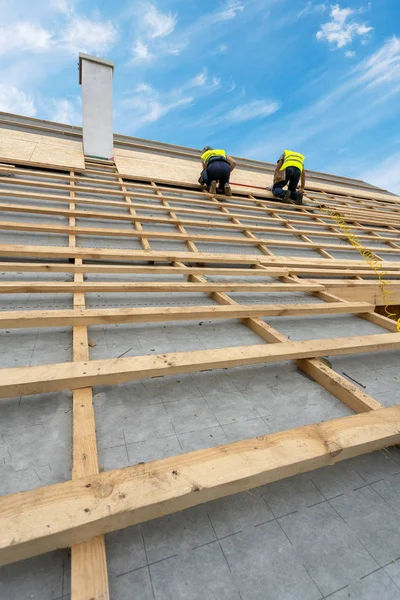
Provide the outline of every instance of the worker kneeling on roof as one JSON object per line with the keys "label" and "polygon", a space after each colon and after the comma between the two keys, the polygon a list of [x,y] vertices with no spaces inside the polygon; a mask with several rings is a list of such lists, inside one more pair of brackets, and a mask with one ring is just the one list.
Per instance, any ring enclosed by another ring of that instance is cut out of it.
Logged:
{"label": "worker kneeling on roof", "polygon": [[[278,160],[274,175],[274,181],[272,189],[273,195],[286,203],[302,205],[303,194],[305,185],[304,155],[290,150],[285,150]],[[300,187],[297,186],[301,178]],[[282,189],[287,185],[287,190]]]}
{"label": "worker kneeling on roof", "polygon": [[207,146],[203,149],[201,157],[203,169],[198,182],[202,185],[206,185],[208,190],[212,194],[216,194],[217,190],[228,196],[232,195],[230,184],[230,174],[236,166],[234,159],[226,154],[225,150],[219,149],[213,149],[209,146]]}

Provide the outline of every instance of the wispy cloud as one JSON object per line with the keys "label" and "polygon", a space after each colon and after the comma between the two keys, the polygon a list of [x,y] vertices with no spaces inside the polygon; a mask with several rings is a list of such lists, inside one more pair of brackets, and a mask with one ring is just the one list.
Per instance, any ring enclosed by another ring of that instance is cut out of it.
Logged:
{"label": "wispy cloud", "polygon": [[400,171],[398,167],[400,160],[400,153],[396,153],[377,164],[375,163],[373,169],[369,168],[362,171],[357,175],[358,178],[373,184],[379,187],[383,186],[387,190],[399,195],[400,195]]}
{"label": "wispy cloud", "polygon": [[144,5],[143,22],[143,26],[146,28],[148,37],[151,39],[168,36],[174,31],[176,25],[177,17],[170,12],[168,13],[164,13],[157,9],[156,5],[150,4]]}
{"label": "wispy cloud", "polygon": [[[349,68],[343,79],[331,81],[330,74],[326,73],[327,88],[325,93],[318,97],[304,108],[276,120],[268,127],[268,131],[261,129],[247,141],[246,147],[241,149],[241,154],[271,160],[281,149],[284,144],[305,149],[305,154],[312,155],[314,142],[316,154],[320,154],[320,149],[325,147],[329,155],[333,157],[336,144],[346,145],[349,140],[355,140],[360,133],[364,133],[382,121],[400,113],[400,103],[398,97],[400,93],[400,38],[394,37],[386,41],[379,49],[361,61],[355,67]],[[376,110],[377,103],[385,106],[385,110]]]}
{"label": "wispy cloud", "polygon": [[279,110],[279,104],[275,102],[268,102],[261,100],[257,100],[238,106],[227,113],[225,119],[230,122],[241,123],[254,119],[260,119],[271,115]]}
{"label": "wispy cloud", "polygon": [[0,55],[9,54],[14,54],[18,52],[39,52],[49,50],[54,44],[53,34],[37,23],[24,21],[11,24],[4,27],[0,27]]}
{"label": "wispy cloud", "polygon": [[355,10],[348,8],[342,8],[337,4],[331,8],[331,21],[322,24],[316,35],[317,40],[326,41],[337,48],[343,48],[352,42],[355,37],[363,37],[374,28],[368,26],[364,23],[360,23],[351,18],[356,14]]}
{"label": "wispy cloud", "polygon": [[[134,13],[135,17],[135,26],[136,36],[132,45],[133,64],[149,63],[165,56],[178,55],[186,48],[195,43],[206,33],[210,41],[210,28],[214,31],[213,39],[219,36],[218,29],[222,23],[228,23],[235,20],[239,15],[245,11],[245,4],[238,0],[225,0],[220,7],[213,11],[208,11],[202,16],[178,30],[178,15],[170,12],[164,12],[153,3],[143,2],[138,4]],[[219,52],[223,53],[227,51],[227,46],[223,44],[219,48]],[[222,28],[221,33],[227,33]]]}
{"label": "wispy cloud", "polygon": [[77,15],[70,19],[68,24],[61,34],[60,45],[75,55],[80,51],[92,53],[107,53],[117,41],[118,33],[111,21],[102,21],[99,19],[91,19]]}
{"label": "wispy cloud", "polygon": [[220,85],[219,79],[212,76],[208,76],[207,72],[204,68],[202,71],[181,85],[166,91],[159,91],[152,86],[146,83],[138,84],[133,92],[121,102],[118,109],[120,118],[127,119],[132,132],[138,131],[146,125],[158,121],[169,113],[179,108],[186,107],[193,104],[202,97],[215,91]]}
{"label": "wispy cloud", "polygon": [[52,110],[50,116],[50,120],[63,124],[78,125],[81,123],[81,106],[79,97],[73,100],[62,98],[60,99],[54,99],[50,102],[50,106]]}
{"label": "wispy cloud", "polygon": [[143,63],[153,61],[158,55],[169,54],[178,54],[180,50],[180,45],[167,43],[164,39],[169,37],[174,32],[177,21],[177,15],[170,12],[163,12],[154,4],[146,2],[142,2],[137,5],[134,13],[136,34],[137,36],[132,46],[133,61],[137,63]]}
{"label": "wispy cloud", "polygon": [[26,115],[27,116],[35,116],[37,111],[34,102],[33,97],[25,93],[12,85],[0,83],[0,111]]}

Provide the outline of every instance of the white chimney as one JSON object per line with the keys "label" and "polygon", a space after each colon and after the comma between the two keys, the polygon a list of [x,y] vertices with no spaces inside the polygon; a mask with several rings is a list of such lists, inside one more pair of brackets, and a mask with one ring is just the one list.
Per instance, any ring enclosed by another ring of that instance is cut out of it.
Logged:
{"label": "white chimney", "polygon": [[85,54],[79,53],[79,82],[82,87],[82,113],[83,135],[83,148],[85,156],[109,159],[113,158],[113,130],[112,107],[112,83],[114,64],[107,60]]}

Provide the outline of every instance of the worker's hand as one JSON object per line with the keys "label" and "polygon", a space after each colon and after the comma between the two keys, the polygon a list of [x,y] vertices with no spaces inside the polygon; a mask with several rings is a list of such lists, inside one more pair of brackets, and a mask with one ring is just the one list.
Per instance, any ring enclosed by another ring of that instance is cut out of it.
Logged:
{"label": "worker's hand", "polygon": [[298,189],[299,194],[300,193],[303,193],[304,192],[304,188],[300,186]]}

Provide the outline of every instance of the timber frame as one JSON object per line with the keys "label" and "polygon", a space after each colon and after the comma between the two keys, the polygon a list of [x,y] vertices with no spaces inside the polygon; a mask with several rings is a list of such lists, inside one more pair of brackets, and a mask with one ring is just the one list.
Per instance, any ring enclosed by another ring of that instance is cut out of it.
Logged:
{"label": "timber frame", "polygon": [[[71,481],[0,498],[0,564],[6,564],[62,547],[72,547],[72,600],[109,597],[104,534],[108,532],[293,475],[400,442],[400,405],[387,409],[320,360],[322,356],[400,350],[400,336],[395,321],[375,313],[375,306],[386,304],[377,276],[350,244],[345,233],[319,208],[321,204],[339,212],[372,255],[380,260],[391,287],[393,304],[400,304],[400,199],[360,183],[352,195],[340,193],[340,186],[314,180],[303,206],[284,206],[274,201],[266,190],[235,195],[224,202],[195,186],[171,184],[163,179],[137,180],[120,172],[114,162],[86,159],[84,169],[59,172],[19,161],[0,164],[0,230],[13,232],[13,244],[0,243],[0,294],[71,293],[74,300],[69,310],[10,310],[0,313],[0,329],[72,326],[73,336],[73,362],[0,370],[0,399],[67,389],[73,391],[73,460]],[[136,379],[284,360],[296,360],[297,366],[357,414],[351,416],[113,471],[99,472],[92,386]],[[146,323],[206,319],[240,319],[260,337],[260,345],[90,361],[88,326],[99,324]],[[383,334],[296,342],[290,341],[260,317],[331,315],[349,313],[386,329]],[[86,306],[87,292],[132,293],[203,292],[215,303],[196,306],[93,309]],[[315,302],[272,304],[237,303],[229,292],[261,293],[264,300],[269,292],[306,292]],[[36,233],[68,236],[68,246],[18,244],[18,231],[34,241]],[[126,248],[91,247],[92,240],[125,240]],[[130,274],[136,281],[120,282],[101,281],[102,274]],[[35,283],[16,279],[18,273],[38,273]],[[51,273],[67,273],[68,281],[48,281]],[[172,251],[153,247],[160,239],[172,243]],[[302,257],[295,254],[298,249],[315,253]],[[86,281],[87,274],[96,274],[96,281]],[[172,275],[187,279],[159,280]],[[59,218],[69,220],[60,226]]]}

